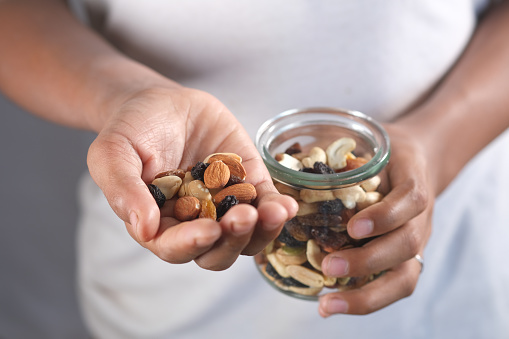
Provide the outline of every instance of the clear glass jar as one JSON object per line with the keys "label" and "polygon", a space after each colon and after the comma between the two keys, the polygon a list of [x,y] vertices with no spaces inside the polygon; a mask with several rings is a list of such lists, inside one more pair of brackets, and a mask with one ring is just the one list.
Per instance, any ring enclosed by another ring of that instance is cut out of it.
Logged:
{"label": "clear glass jar", "polygon": [[359,112],[334,108],[323,108],[319,107],[285,111],[262,125],[257,133],[256,144],[279,192],[294,197],[300,205],[297,216],[286,223],[280,235],[259,254],[254,258],[261,273],[271,285],[281,292],[299,298],[315,300],[322,294],[337,290],[344,290],[359,287],[379,276],[336,278],[324,276],[321,269],[321,262],[327,253],[364,245],[368,240],[359,241],[348,236],[346,225],[349,219],[360,210],[379,201],[383,196],[384,177],[382,171],[390,158],[390,140],[383,127],[371,118]]}

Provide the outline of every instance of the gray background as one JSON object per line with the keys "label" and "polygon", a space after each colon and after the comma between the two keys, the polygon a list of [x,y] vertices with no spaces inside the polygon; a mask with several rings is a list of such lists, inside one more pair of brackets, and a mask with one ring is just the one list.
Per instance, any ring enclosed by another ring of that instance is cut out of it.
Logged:
{"label": "gray background", "polygon": [[0,94],[0,143],[1,147],[0,180],[0,338],[21,339],[67,338],[79,339],[88,337],[78,310],[75,288],[75,238],[77,213],[76,187],[79,177],[86,169],[86,152],[93,137],[91,133],[69,129],[40,119],[27,113]]}

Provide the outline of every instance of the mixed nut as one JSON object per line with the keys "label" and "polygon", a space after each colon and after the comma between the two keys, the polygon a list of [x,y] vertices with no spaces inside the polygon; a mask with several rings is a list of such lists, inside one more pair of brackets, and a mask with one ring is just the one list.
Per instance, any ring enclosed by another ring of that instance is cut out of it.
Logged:
{"label": "mixed nut", "polygon": [[158,206],[162,208],[166,200],[176,199],[173,210],[173,216],[178,220],[183,222],[199,218],[207,218],[218,220],[232,207],[240,203],[250,204],[255,200],[257,195],[255,187],[245,181],[247,174],[242,162],[242,158],[238,155],[233,153],[216,153],[208,156],[202,161],[197,162],[194,166],[186,170],[180,169],[174,169],[158,174],[152,182],[147,185]]}
{"label": "mixed nut", "polygon": [[[264,275],[274,286],[288,293],[311,299],[323,292],[324,288],[331,288],[339,290],[346,290],[359,287],[376,278],[379,274],[370,276],[337,278],[324,275],[321,268],[322,260],[329,253],[363,245],[371,239],[358,240],[350,237],[346,229],[349,219],[360,210],[380,201],[384,196],[378,191],[381,181],[380,176],[376,175],[365,181],[351,186],[339,188],[296,188],[281,182],[273,182],[280,193],[293,197],[299,204],[297,215],[286,223],[279,236],[264,249],[256,258],[257,264]],[[275,159],[282,165],[293,170],[314,173],[320,175],[349,171],[360,167],[369,162],[367,156],[355,156],[356,143],[354,139],[344,136],[334,141],[325,149],[313,147],[307,152],[302,152],[301,144],[295,143],[284,152],[276,155]]]}

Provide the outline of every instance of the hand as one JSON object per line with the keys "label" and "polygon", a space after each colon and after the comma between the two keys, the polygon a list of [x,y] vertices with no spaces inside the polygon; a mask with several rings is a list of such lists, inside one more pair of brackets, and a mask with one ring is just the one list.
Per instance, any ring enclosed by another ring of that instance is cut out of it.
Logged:
{"label": "hand", "polygon": [[386,168],[388,185],[388,193],[381,202],[373,205],[357,213],[349,222],[347,228],[350,235],[357,239],[379,236],[362,247],[345,250],[329,254],[322,263],[323,272],[330,276],[363,276],[377,273],[386,270],[384,275],[360,288],[355,290],[333,293],[320,297],[319,312],[324,318],[336,313],[363,314],[371,313],[412,294],[419,277],[421,266],[413,257],[417,254],[422,254],[431,232],[431,220],[434,201],[434,183],[429,177],[428,169],[430,165],[427,160],[425,151],[416,136],[405,127],[395,124],[385,125],[391,139],[391,158]]}
{"label": "hand", "polygon": [[[214,97],[201,91],[179,87],[146,90],[138,93],[122,103],[108,118],[89,151],[88,164],[91,175],[102,190],[116,214],[125,221],[128,232],[135,240],[162,259],[171,263],[185,263],[193,260],[203,268],[213,270],[228,269],[240,254],[255,254],[276,237],[285,221],[294,216],[298,207],[294,199],[278,194],[272,184],[271,178],[250,138],[231,113]],[[254,206],[243,204],[232,207],[219,222],[207,218],[181,223],[172,217],[172,209],[164,208],[160,211],[146,186],[157,173],[170,169],[185,168],[202,160],[208,155],[217,152],[233,152],[241,156],[248,175],[247,180],[255,186],[258,195]]]}

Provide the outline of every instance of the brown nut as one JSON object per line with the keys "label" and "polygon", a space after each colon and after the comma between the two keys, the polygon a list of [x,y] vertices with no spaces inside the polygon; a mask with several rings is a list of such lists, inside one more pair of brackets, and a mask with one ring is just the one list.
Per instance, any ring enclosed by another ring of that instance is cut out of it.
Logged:
{"label": "brown nut", "polygon": [[177,220],[182,221],[187,221],[192,220],[196,218],[200,212],[201,208],[200,201],[195,197],[189,196],[185,196],[180,198],[175,202],[174,209],[174,216]]}
{"label": "brown nut", "polygon": [[220,188],[225,186],[228,182],[230,177],[230,171],[227,165],[221,161],[214,161],[208,166],[204,173],[204,182],[206,187],[210,189]]}
{"label": "brown nut", "polygon": [[222,201],[226,196],[230,195],[234,195],[240,203],[251,203],[255,200],[257,195],[255,187],[249,183],[242,183],[229,186],[223,189],[216,194],[213,199],[216,205]]}
{"label": "brown nut", "polygon": [[234,153],[213,153],[206,157],[203,161],[205,163],[209,163],[211,162],[210,159],[215,156],[220,155],[225,155],[233,158],[239,162],[242,163],[242,159],[238,154]]}
{"label": "brown nut", "polygon": [[215,161],[221,161],[228,166],[228,167],[230,171],[230,175],[238,178],[242,181],[246,179],[247,174],[245,168],[238,159],[227,154],[221,153],[223,154],[216,154],[212,156],[208,159],[209,163],[213,163]]}

